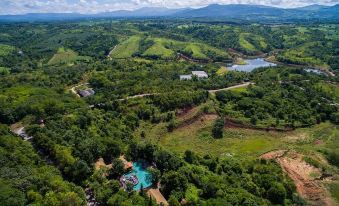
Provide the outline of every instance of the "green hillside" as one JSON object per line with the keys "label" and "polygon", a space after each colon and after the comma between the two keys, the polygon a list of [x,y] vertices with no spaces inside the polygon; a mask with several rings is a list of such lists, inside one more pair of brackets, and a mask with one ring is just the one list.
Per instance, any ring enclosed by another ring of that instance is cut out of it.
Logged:
{"label": "green hillside", "polygon": [[137,56],[149,58],[174,59],[179,52],[191,58],[198,59],[210,59],[214,60],[221,59],[229,59],[230,57],[227,52],[221,50],[203,43],[184,42],[165,38],[149,37],[131,36],[130,38],[123,42],[118,45],[115,49],[111,51],[110,56],[113,58],[128,58],[133,56]]}
{"label": "green hillside", "polygon": [[65,64],[70,64],[74,63],[78,61],[86,61],[90,60],[90,57],[79,56],[77,53],[72,50],[68,49],[66,49],[62,47],[63,48],[59,48],[56,54],[54,54],[52,58],[48,61],[48,65]]}
{"label": "green hillside", "polygon": [[111,51],[110,56],[113,58],[128,58],[130,57],[139,50],[139,43],[141,39],[141,37],[137,35],[133,36],[132,36],[126,40],[119,44]]}

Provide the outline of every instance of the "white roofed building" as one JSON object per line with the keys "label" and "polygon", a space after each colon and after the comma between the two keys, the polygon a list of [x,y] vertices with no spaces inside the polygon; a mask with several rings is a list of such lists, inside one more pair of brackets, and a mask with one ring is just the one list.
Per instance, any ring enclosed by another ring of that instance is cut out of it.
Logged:
{"label": "white roofed building", "polygon": [[208,74],[204,71],[192,71],[192,75],[197,76],[197,78],[208,78]]}
{"label": "white roofed building", "polygon": [[192,75],[180,75],[180,80],[191,80],[192,79]]}

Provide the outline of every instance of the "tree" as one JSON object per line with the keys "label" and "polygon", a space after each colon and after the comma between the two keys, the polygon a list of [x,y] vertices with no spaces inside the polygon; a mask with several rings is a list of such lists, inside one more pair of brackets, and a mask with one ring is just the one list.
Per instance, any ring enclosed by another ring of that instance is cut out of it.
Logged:
{"label": "tree", "polygon": [[169,206],[180,206],[180,204],[178,200],[175,196],[171,195],[169,198],[168,202],[169,204]]}
{"label": "tree", "polygon": [[185,176],[181,173],[173,171],[166,172],[163,176],[161,180],[162,190],[165,197],[169,197],[173,192],[176,192],[177,194],[177,198],[181,198],[184,197],[184,193],[186,190],[188,185],[188,181]]}
{"label": "tree", "polygon": [[282,204],[282,206],[286,197],[286,191],[284,187],[281,183],[274,183],[271,187],[267,192],[267,197],[272,203],[277,204]]}
{"label": "tree", "polygon": [[152,185],[156,185],[159,181],[161,176],[161,174],[159,170],[154,168],[149,168],[148,170],[149,174],[146,178],[148,179],[146,180],[152,183]]}
{"label": "tree", "polygon": [[257,123],[258,118],[256,116],[252,116],[250,120],[251,124],[256,125]]}
{"label": "tree", "polygon": [[25,205],[25,194],[19,190],[14,188],[15,187],[10,187],[10,186],[1,181],[0,184],[0,201],[2,205],[9,205],[18,206]]}
{"label": "tree", "polygon": [[80,183],[85,180],[86,180],[89,175],[91,174],[91,170],[88,166],[86,162],[82,160],[78,160],[71,166],[65,169],[67,170],[66,173],[71,177],[72,181],[76,183]]}
{"label": "tree", "polygon": [[212,134],[214,138],[221,138],[223,137],[224,123],[224,119],[222,118],[220,118],[216,120],[213,126],[212,130]]}
{"label": "tree", "polygon": [[55,145],[54,147],[54,151],[55,157],[60,167],[63,169],[68,166],[70,166],[74,164],[76,160],[72,155],[72,153],[71,148],[60,145]]}
{"label": "tree", "polygon": [[184,157],[185,161],[191,164],[192,164],[196,163],[197,159],[196,155],[194,154],[195,153],[189,150],[187,150],[185,151],[185,155]]}
{"label": "tree", "polygon": [[104,153],[103,158],[106,164],[107,164],[111,163],[112,159],[119,156],[121,153],[121,149],[119,143],[112,141],[110,141],[106,143],[106,148]]}
{"label": "tree", "polygon": [[132,183],[128,182],[126,182],[126,191],[129,193],[133,192],[134,185]]}
{"label": "tree", "polygon": [[167,126],[167,128],[168,132],[172,132],[177,126],[177,122],[173,119],[171,119]]}
{"label": "tree", "polygon": [[140,193],[139,191],[140,196],[145,197],[146,197],[146,193],[144,189],[143,184],[141,184],[140,189]]}
{"label": "tree", "polygon": [[116,159],[113,159],[112,164],[112,168],[111,168],[109,173],[112,178],[117,178],[121,176],[125,171],[124,169],[124,165],[122,161],[118,158],[114,158]]}

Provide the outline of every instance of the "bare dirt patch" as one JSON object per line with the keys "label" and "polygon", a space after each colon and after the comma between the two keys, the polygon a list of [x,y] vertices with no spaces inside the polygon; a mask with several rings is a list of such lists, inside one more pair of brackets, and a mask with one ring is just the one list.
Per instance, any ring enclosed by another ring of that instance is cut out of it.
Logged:
{"label": "bare dirt patch", "polygon": [[101,169],[99,168],[104,168],[111,169],[112,168],[112,164],[106,165],[103,158],[99,158],[99,159],[95,164],[96,171],[97,170]]}
{"label": "bare dirt patch", "polygon": [[306,163],[303,159],[303,155],[297,153],[292,151],[280,150],[272,151],[262,155],[261,158],[266,159],[273,159],[277,161],[277,162],[295,183],[298,194],[306,200],[310,205],[325,206],[330,206],[334,205],[334,201],[331,198],[329,193],[325,187],[324,187],[322,178],[320,178],[323,174],[319,169],[312,166]]}
{"label": "bare dirt patch", "polygon": [[307,139],[309,137],[307,133],[292,133],[290,134],[285,137],[286,139],[291,141],[294,142],[301,141]]}
{"label": "bare dirt patch", "polygon": [[176,115],[179,119],[184,120],[189,118],[195,114],[193,113],[195,113],[200,109],[197,107],[185,107],[187,108],[180,109],[176,111]]}
{"label": "bare dirt patch", "polygon": [[208,122],[216,120],[218,117],[218,115],[216,114],[212,114],[200,113],[195,116],[182,122],[182,123],[177,126],[177,129],[184,129],[189,127],[194,124],[196,124],[200,126],[205,124],[205,122]]}

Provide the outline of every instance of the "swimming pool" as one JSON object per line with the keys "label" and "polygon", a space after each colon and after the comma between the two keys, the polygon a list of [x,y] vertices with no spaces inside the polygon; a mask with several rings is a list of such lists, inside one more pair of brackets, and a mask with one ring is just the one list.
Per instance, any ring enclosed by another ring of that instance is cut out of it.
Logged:
{"label": "swimming pool", "polygon": [[147,180],[147,176],[151,174],[148,172],[147,172],[146,168],[143,167],[141,163],[137,162],[133,162],[133,170],[129,173],[125,175],[123,175],[127,178],[133,176],[131,175],[136,175],[138,179],[138,185],[137,183],[134,187],[134,191],[135,189],[136,191],[141,189],[141,185],[145,188],[149,187],[153,184],[151,182]]}

